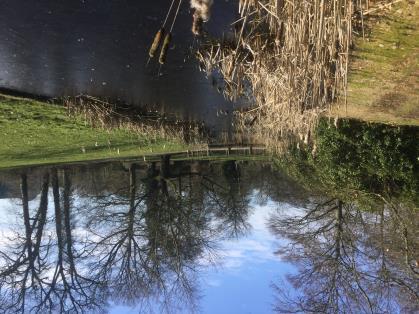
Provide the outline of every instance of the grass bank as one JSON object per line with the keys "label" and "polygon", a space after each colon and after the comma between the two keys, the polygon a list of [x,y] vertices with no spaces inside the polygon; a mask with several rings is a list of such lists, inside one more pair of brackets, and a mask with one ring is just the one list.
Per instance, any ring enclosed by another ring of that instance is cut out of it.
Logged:
{"label": "grass bank", "polygon": [[122,157],[133,157],[147,154],[177,151],[187,149],[187,145],[179,139],[165,139],[153,134],[141,134],[128,129],[118,128],[109,130],[101,128],[93,128],[81,117],[70,117],[64,107],[53,104],[23,98],[0,95],[0,168],[13,167],[22,165],[69,162]]}
{"label": "grass bank", "polygon": [[347,108],[343,105],[333,110],[334,115],[359,119],[366,121],[387,123],[401,125],[419,125],[419,2],[409,1],[403,1],[394,5],[388,10],[378,10],[365,17],[365,39],[360,34],[356,40],[350,67],[348,89],[348,103]]}

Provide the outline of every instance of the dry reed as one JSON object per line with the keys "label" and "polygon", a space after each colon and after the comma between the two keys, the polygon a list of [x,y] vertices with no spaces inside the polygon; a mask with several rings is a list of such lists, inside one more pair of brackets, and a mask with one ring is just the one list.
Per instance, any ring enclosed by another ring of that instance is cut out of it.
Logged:
{"label": "dry reed", "polygon": [[[221,41],[211,39],[198,50],[197,56],[208,74],[216,72],[221,75],[225,82],[223,91],[225,96],[233,100],[242,97],[248,98],[252,104],[249,109],[236,112],[235,121],[236,132],[248,137],[250,141],[262,142],[274,151],[279,153],[291,143],[309,142],[321,114],[329,109],[332,102],[339,97],[346,97],[349,52],[352,40],[352,21],[361,1],[343,0],[315,0],[311,1],[289,0],[239,0],[240,19],[235,23],[237,29],[232,39]],[[360,5],[361,13],[364,6]]]}
{"label": "dry reed", "polygon": [[75,97],[68,97],[63,100],[69,114],[74,117],[82,117],[85,123],[93,127],[108,130],[121,129],[136,134],[140,137],[146,137],[152,140],[164,139],[194,145],[202,144],[207,142],[207,131],[203,124],[198,122],[191,122],[178,119],[175,115],[165,115],[155,111],[145,110],[137,107],[117,105],[89,96],[83,95]]}

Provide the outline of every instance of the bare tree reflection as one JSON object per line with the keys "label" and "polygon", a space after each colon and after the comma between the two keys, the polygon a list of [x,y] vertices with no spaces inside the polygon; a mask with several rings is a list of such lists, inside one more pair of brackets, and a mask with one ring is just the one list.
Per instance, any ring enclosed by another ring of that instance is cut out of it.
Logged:
{"label": "bare tree reflection", "polygon": [[[54,268],[54,274],[50,283],[51,291],[49,293],[55,295],[55,303],[58,304],[60,312],[71,311],[82,312],[99,306],[101,298],[96,292],[98,286],[98,282],[89,278],[89,275],[82,274],[82,271],[76,267],[75,257],[83,253],[76,250],[73,245],[73,238],[70,217],[71,193],[71,184],[68,170],[64,170],[63,206],[61,206],[60,192],[58,180],[58,174],[57,169],[52,169],[52,185],[55,214],[55,228],[57,241],[56,245],[57,251],[57,256]],[[83,272],[88,272],[85,268]]]}
{"label": "bare tree reflection", "polygon": [[[401,268],[400,263],[396,261],[385,261],[390,257],[385,252],[385,242],[395,235],[385,237],[374,234],[377,230],[387,230],[392,233],[398,230],[385,227],[383,211],[379,229],[371,218],[375,215],[364,213],[356,206],[337,199],[329,199],[313,207],[297,217],[284,217],[284,213],[277,215],[271,219],[271,228],[273,232],[288,239],[290,244],[279,249],[278,253],[286,260],[297,266],[298,272],[287,277],[287,281],[296,291],[290,294],[286,283],[274,285],[278,297],[275,310],[282,313],[312,312],[317,313],[386,313],[407,312],[417,310],[418,299],[417,290],[417,277],[413,273]],[[381,263],[376,262],[381,255]]]}
{"label": "bare tree reflection", "polygon": [[[21,175],[21,216],[14,234],[0,248],[0,312],[105,312],[109,302],[131,305],[141,304],[143,312],[168,312],[185,311],[196,312],[198,308],[199,292],[196,274],[201,268],[217,261],[217,240],[244,235],[249,229],[250,198],[254,190],[251,180],[245,180],[239,164],[234,162],[212,165],[206,162],[172,162],[170,156],[163,156],[161,160],[145,165],[138,164],[114,163],[111,171],[116,173],[115,181],[108,173],[103,177],[110,185],[90,174],[88,182],[83,182],[85,169],[78,174],[76,169],[64,168],[45,169],[40,190],[35,193],[28,186],[28,174]],[[30,193],[38,195],[36,209],[29,197]]]}
{"label": "bare tree reflection", "polygon": [[207,193],[208,199],[208,204],[214,211],[220,221],[220,232],[225,233],[227,237],[237,237],[242,236],[248,232],[250,228],[248,220],[250,205],[250,190],[245,190],[245,184],[242,184],[240,180],[241,176],[238,164],[234,161],[228,161],[223,163],[222,168],[222,176],[224,180],[215,179],[215,177],[220,178],[219,175],[212,178],[208,176],[204,177],[204,181],[203,184]]}
{"label": "bare tree reflection", "polygon": [[0,251],[1,262],[0,277],[0,286],[2,298],[0,305],[0,309],[5,312],[23,312],[38,302],[45,303],[45,286],[42,275],[43,271],[47,268],[47,251],[42,243],[42,236],[45,226],[47,213],[48,193],[49,176],[44,174],[39,207],[31,218],[31,212],[29,207],[28,192],[28,183],[26,174],[21,174],[21,193],[24,233],[23,235],[17,231],[13,237],[15,240],[9,249]]}
{"label": "bare tree reflection", "polygon": [[87,246],[91,260],[90,267],[95,270],[94,275],[97,281],[106,282],[114,299],[127,304],[141,301],[144,307],[151,308],[150,302],[157,299],[162,305],[162,310],[170,311],[179,306],[186,306],[191,310],[195,310],[197,295],[195,284],[194,272],[198,265],[197,260],[205,253],[212,251],[211,233],[205,213],[192,207],[188,197],[188,188],[183,185],[176,187],[177,182],[163,160],[158,170],[155,164],[150,165],[145,178],[140,181],[137,177],[136,164],[129,166],[129,190],[127,197],[115,195],[111,198],[96,198],[89,210],[90,214],[88,228],[97,238],[89,242]]}
{"label": "bare tree reflection", "polygon": [[77,270],[74,256],[78,254],[74,249],[70,225],[70,184],[68,174],[64,174],[65,187],[62,208],[58,180],[58,174],[55,168],[51,175],[51,181],[55,211],[54,213],[55,229],[48,224],[48,195],[50,175],[46,172],[43,178],[40,196],[39,208],[33,211],[29,208],[27,174],[22,174],[21,179],[23,223],[26,231],[22,235],[17,229],[16,234],[17,240],[12,240],[10,246],[1,252],[1,270],[0,275],[2,300],[0,310],[7,312],[38,312],[42,313],[51,311],[70,312],[82,312],[99,307],[97,300],[101,300],[95,293],[96,283],[85,277]]}

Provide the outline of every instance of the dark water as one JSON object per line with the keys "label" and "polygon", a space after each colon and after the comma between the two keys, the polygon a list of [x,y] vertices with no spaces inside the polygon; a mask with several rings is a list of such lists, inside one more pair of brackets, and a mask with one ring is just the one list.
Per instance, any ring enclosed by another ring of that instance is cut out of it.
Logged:
{"label": "dark water", "polygon": [[52,312],[171,313],[269,313],[273,311],[299,313],[413,313],[418,311],[417,260],[417,213],[390,197],[364,205],[333,196],[331,191],[315,192],[302,186],[267,162],[224,161],[171,161],[169,157],[163,157],[159,163],[119,162],[13,170],[0,172],[0,312]]}
{"label": "dark water", "polygon": [[[30,1],[18,0],[12,1],[0,0],[0,87],[31,93],[50,96],[58,96],[86,94],[139,105],[157,105],[160,110],[178,113],[187,118],[204,119],[210,124],[216,120],[218,109],[231,109],[233,104],[226,102],[209,81],[204,73],[200,72],[191,50],[199,44],[190,31],[192,19],[188,1],[184,1],[180,14],[175,26],[173,44],[169,53],[167,65],[162,68],[162,76],[158,77],[158,67],[155,60],[146,68],[149,46],[165,15],[170,4],[169,0],[140,1],[136,0],[105,1],[82,0],[65,1],[45,0]],[[235,20],[237,9],[236,1],[220,0],[215,2],[213,17],[206,27],[210,34],[220,36],[230,32],[230,23]]]}

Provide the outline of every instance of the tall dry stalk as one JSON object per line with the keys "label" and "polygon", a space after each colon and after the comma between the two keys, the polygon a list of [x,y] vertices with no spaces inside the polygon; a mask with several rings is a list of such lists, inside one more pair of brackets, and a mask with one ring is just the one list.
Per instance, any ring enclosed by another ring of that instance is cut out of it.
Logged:
{"label": "tall dry stalk", "polygon": [[208,132],[203,123],[180,120],[175,116],[170,116],[159,113],[155,111],[142,110],[141,108],[129,106],[119,106],[91,96],[82,95],[82,96],[64,98],[63,101],[69,114],[74,117],[82,117],[85,123],[93,127],[108,130],[114,130],[118,129],[130,132],[136,134],[140,137],[146,137],[151,140],[164,139],[187,144],[196,145],[207,143],[208,139]]}
{"label": "tall dry stalk", "polygon": [[243,96],[248,97],[252,104],[250,109],[236,113],[235,125],[238,131],[258,141],[262,141],[275,151],[280,152],[286,139],[288,143],[293,140],[308,142],[320,115],[329,108],[332,101],[346,93],[348,66],[348,57],[352,33],[352,21],[354,9],[353,0],[315,0],[311,1],[289,0],[239,0],[239,8],[241,18],[236,24],[240,25],[232,39],[222,42],[213,40],[202,47],[196,54],[209,74],[216,70],[222,76],[225,82],[224,94],[233,100]]}

